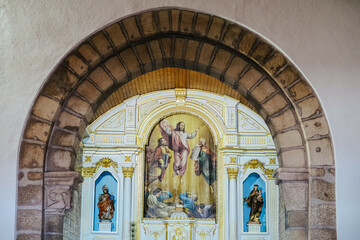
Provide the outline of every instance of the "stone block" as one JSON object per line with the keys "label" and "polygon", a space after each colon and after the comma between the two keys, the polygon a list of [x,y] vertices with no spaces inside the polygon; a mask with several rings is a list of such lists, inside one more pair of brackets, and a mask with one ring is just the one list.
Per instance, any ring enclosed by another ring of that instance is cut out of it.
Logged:
{"label": "stone block", "polygon": [[153,57],[155,60],[159,60],[163,58],[163,57],[159,43],[159,41],[157,40],[153,40],[149,42],[150,47],[152,52]]}
{"label": "stone block", "polygon": [[286,100],[283,95],[279,94],[276,94],[276,95],[267,101],[263,104],[263,107],[267,112],[270,116],[271,115],[286,107],[288,104]]}
{"label": "stone block", "polygon": [[49,233],[49,232],[54,233],[61,233],[62,235],[63,229],[63,220],[64,216],[62,215],[45,215],[45,231]]}
{"label": "stone block", "polygon": [[306,121],[303,122],[304,129],[306,134],[306,138],[309,139],[317,135],[325,135],[329,134],[329,130],[328,125],[324,116],[318,118]]}
{"label": "stone block", "polygon": [[208,65],[210,60],[215,47],[212,45],[205,43],[204,43],[201,50],[199,59],[199,63],[201,63],[205,65]]}
{"label": "stone block", "polygon": [[224,71],[226,66],[229,61],[231,56],[230,52],[226,51],[222,49],[219,49],[216,54],[214,59],[211,65],[211,67],[215,68],[216,69],[220,72],[222,72]]}
{"label": "stone block", "polygon": [[306,164],[305,153],[304,149],[295,149],[293,150],[281,152],[280,156],[280,160],[279,158],[282,167],[287,168],[295,168],[306,167]]}
{"label": "stone block", "polygon": [[161,41],[162,48],[164,52],[165,58],[170,58],[171,56],[172,42],[171,38],[162,38]]}
{"label": "stone block", "polygon": [[76,133],[71,133],[64,131],[61,129],[57,129],[53,132],[52,137],[51,144],[54,145],[66,147],[73,147],[77,137],[75,134]]}
{"label": "stone block", "polygon": [[278,147],[282,148],[286,148],[300,146],[303,144],[302,136],[298,130],[292,130],[290,131],[285,131],[287,132],[280,133],[276,136],[274,140]]}
{"label": "stone block", "polygon": [[265,58],[271,53],[272,49],[270,45],[266,43],[262,42],[255,48],[256,49],[252,52],[251,56],[254,60],[261,64],[262,64]]}
{"label": "stone block", "polygon": [[122,31],[120,25],[117,23],[115,23],[113,24],[105,29],[105,30],[108,34],[115,46],[115,47],[119,49],[120,48],[124,47],[126,44],[126,40],[125,36]]}
{"label": "stone block", "polygon": [[20,152],[19,168],[42,168],[44,163],[44,159],[45,155],[44,146],[40,145],[27,143],[23,143]]}
{"label": "stone block", "polygon": [[188,11],[181,11],[182,17],[181,15],[180,31],[185,32],[183,33],[188,33],[192,32],[192,26],[194,14],[194,12]]}
{"label": "stone block", "polygon": [[335,176],[335,168],[330,168],[329,167],[328,172],[334,176]]}
{"label": "stone block", "polygon": [[253,68],[250,68],[244,75],[240,80],[239,83],[242,86],[247,90],[251,89],[259,80],[262,76],[262,75],[260,72]]}
{"label": "stone block", "polygon": [[86,102],[80,98],[79,98],[75,96],[71,96],[68,101],[66,106],[70,109],[76,112],[82,114],[80,115],[85,115],[89,108],[90,108],[90,104]]}
{"label": "stone block", "polygon": [[337,238],[336,230],[334,229],[310,229],[310,239],[319,240],[336,240]]}
{"label": "stone block", "polygon": [[323,180],[321,179],[312,179],[310,184],[311,186],[311,196],[312,198],[316,198],[321,200],[329,202],[330,201],[334,201],[336,200],[335,187],[335,183],[331,183]]}
{"label": "stone block", "polygon": [[283,87],[287,87],[288,86],[298,79],[299,77],[297,70],[292,66],[287,66],[276,78],[280,86],[281,84]]}
{"label": "stone block", "polygon": [[330,166],[334,164],[334,158],[330,139],[328,138],[324,138],[322,139],[310,141],[307,143],[309,144],[310,160],[311,166]]}
{"label": "stone block", "polygon": [[286,215],[287,215],[286,220],[286,228],[301,227],[307,227],[308,223],[308,211],[288,211]]}
{"label": "stone block", "polygon": [[130,41],[132,41],[140,39],[141,35],[136,23],[135,17],[128,17],[121,21],[127,33],[127,35]]}
{"label": "stone block", "polygon": [[334,204],[319,204],[321,205],[316,205],[311,207],[310,214],[310,225],[312,226],[335,227],[336,225],[336,205]]}
{"label": "stone block", "polygon": [[313,93],[312,89],[305,80],[303,80],[297,83],[289,89],[290,97],[295,101],[299,100]]}
{"label": "stone block", "polygon": [[272,94],[277,90],[273,84],[267,79],[265,79],[251,91],[252,95],[258,102],[262,102],[264,99],[268,97]]}
{"label": "stone block", "polygon": [[290,229],[288,233],[288,237],[290,237],[287,239],[294,240],[308,240],[307,234],[307,230],[305,229]]}
{"label": "stone block", "polygon": [[308,183],[304,181],[305,182],[297,181],[285,181],[280,184],[280,198],[283,198],[284,203],[287,211],[292,211],[307,210],[308,208]]}
{"label": "stone block", "polygon": [[37,120],[32,118],[29,122],[25,131],[25,138],[30,139],[38,140],[44,142],[46,142],[47,141],[50,134],[51,125]]}
{"label": "stone block", "polygon": [[78,81],[78,78],[73,74],[63,65],[62,65],[58,67],[58,68],[51,76],[50,78],[45,85],[44,90],[44,94],[45,94],[61,101],[62,100],[67,96]]}
{"label": "stone block", "polygon": [[126,71],[124,67],[120,62],[118,58],[115,56],[106,61],[104,65],[106,65],[105,66],[115,78],[119,83],[122,79],[126,78]]}
{"label": "stone block", "polygon": [[325,175],[325,169],[321,168],[309,168],[309,170],[310,176],[317,177],[321,177]]}
{"label": "stone block", "polygon": [[239,43],[239,47],[238,47],[240,51],[246,55],[248,54],[256,40],[256,36],[254,34],[250,32],[246,32],[243,36]]}
{"label": "stone block", "polygon": [[195,33],[200,34],[198,35],[204,36],[206,33],[207,28],[210,20],[210,16],[208,15],[203,14],[199,13],[197,16],[196,20],[195,29]]}
{"label": "stone block", "polygon": [[18,206],[37,206],[42,204],[43,196],[43,189],[42,185],[26,185],[28,186],[20,187],[18,189],[18,195],[17,202]]}
{"label": "stone block", "polygon": [[26,230],[41,231],[42,229],[42,211],[40,210],[22,210],[18,209],[17,214],[17,230]]}
{"label": "stone block", "polygon": [[154,12],[147,12],[140,14],[140,22],[143,29],[144,35],[147,36],[153,34],[157,32],[157,28],[155,20],[153,13]]}
{"label": "stone block", "polygon": [[40,95],[36,101],[32,110],[32,114],[36,116],[44,119],[50,121],[52,121],[54,117],[58,111],[60,106],[60,104],[59,102],[44,96],[42,96]]}
{"label": "stone block", "polygon": [[88,66],[79,58],[73,54],[66,58],[65,62],[66,62],[68,66],[80,76],[84,75],[87,71],[88,70]]}
{"label": "stone block", "polygon": [[50,171],[61,171],[70,170],[73,166],[75,162],[75,158],[74,154],[70,151],[57,149],[50,149],[49,151],[47,163],[47,170]]}
{"label": "stone block", "polygon": [[143,64],[150,63],[151,63],[151,59],[147,48],[146,44],[138,44],[140,45],[136,45],[136,48],[135,46],[137,52],[140,59]]}
{"label": "stone block", "polygon": [[174,9],[175,10],[171,10],[171,25],[172,31],[179,31],[179,20],[180,10]]}
{"label": "stone block", "polygon": [[281,53],[277,52],[275,52],[271,58],[264,64],[265,69],[272,75],[277,72],[286,64],[286,60]]}
{"label": "stone block", "polygon": [[182,59],[183,57],[183,51],[185,43],[185,39],[183,38],[176,38],[175,41],[174,54],[174,58],[177,59]]}
{"label": "stone block", "polygon": [[241,27],[237,25],[233,24],[229,24],[231,25],[228,25],[227,29],[224,35],[223,42],[226,45],[232,48],[237,48],[237,42],[242,31],[243,31]]}
{"label": "stone block", "polygon": [[127,49],[121,52],[120,51],[120,55],[129,71],[134,71],[139,68],[139,63],[132,49]]}
{"label": "stone block", "polygon": [[199,41],[189,40],[187,44],[185,55],[185,59],[191,61],[195,61],[197,52],[199,47]]}
{"label": "stone block", "polygon": [[87,43],[83,44],[76,50],[86,59],[86,60],[90,65],[94,65],[100,62],[101,59],[99,55],[91,45]]}
{"label": "stone block", "polygon": [[315,114],[321,114],[320,105],[318,101],[315,97],[311,97],[306,99],[305,100],[300,102],[297,104],[301,118],[307,118]]}
{"label": "stone block", "polygon": [[241,74],[247,64],[244,60],[238,57],[234,57],[225,74],[226,79],[227,78],[234,79],[230,82],[233,82],[237,81],[240,77]]}
{"label": "stone block", "polygon": [[113,49],[110,43],[102,31],[99,31],[91,40],[92,42],[100,53],[105,57],[106,57],[110,56],[113,52]]}
{"label": "stone block", "polygon": [[28,179],[31,180],[35,181],[36,180],[41,180],[43,177],[43,173],[41,172],[28,172]]}
{"label": "stone block", "polygon": [[94,71],[93,70],[89,76],[95,83],[102,91],[106,91],[108,88],[114,84],[114,82],[110,76],[105,72],[103,68],[99,66]]}
{"label": "stone block", "polygon": [[283,113],[275,117],[272,117],[271,116],[269,125],[277,132],[277,131],[281,130],[294,126],[296,123],[296,121],[294,113],[293,114],[292,110],[288,110]]}
{"label": "stone block", "polygon": [[62,111],[58,119],[57,124],[58,126],[67,130],[73,131],[77,131],[78,130],[80,125],[83,120],[80,118],[68,112],[64,111]]}
{"label": "stone block", "polygon": [[16,240],[41,240],[41,235],[39,234],[18,234],[16,238]]}
{"label": "stone block", "polygon": [[207,36],[210,38],[217,40],[219,40],[221,36],[222,31],[225,24],[225,21],[222,19],[217,17],[213,17],[212,20]]}
{"label": "stone block", "polygon": [[160,29],[162,31],[168,31],[170,30],[169,19],[169,12],[166,10],[161,10],[163,11],[159,11],[158,14]]}
{"label": "stone block", "polygon": [[63,240],[63,234],[53,235],[55,234],[46,234],[45,236],[45,240]]}
{"label": "stone block", "polygon": [[87,80],[84,80],[77,88],[76,90],[77,92],[91,103],[94,103],[100,97],[101,93],[94,85]]}

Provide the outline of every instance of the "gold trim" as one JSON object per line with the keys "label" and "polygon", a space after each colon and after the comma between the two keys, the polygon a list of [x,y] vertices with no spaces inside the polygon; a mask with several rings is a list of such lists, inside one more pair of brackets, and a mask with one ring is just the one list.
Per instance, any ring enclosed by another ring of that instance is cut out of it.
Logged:
{"label": "gold trim", "polygon": [[95,172],[97,172],[101,166],[105,168],[109,168],[111,165],[117,174],[118,172],[117,167],[118,169],[118,163],[115,162],[109,158],[102,158],[102,159],[95,163]]}
{"label": "gold trim", "polygon": [[125,156],[125,162],[131,162],[131,156]]}
{"label": "gold trim", "polygon": [[134,171],[134,167],[122,167],[122,171],[124,176],[124,178],[131,178],[133,175]]}
{"label": "gold trim", "polygon": [[96,171],[96,167],[83,167],[81,171],[81,175],[84,177],[93,177],[93,176]]}
{"label": "gold trim", "polygon": [[237,179],[238,171],[240,169],[236,168],[227,168],[227,172],[229,180],[230,179]]}
{"label": "gold trim", "polygon": [[91,156],[85,156],[85,162],[91,162]]}
{"label": "gold trim", "polygon": [[251,160],[245,164],[243,165],[244,173],[246,172],[248,168],[253,169],[260,168],[262,172],[266,175],[269,180],[274,180],[274,177],[273,179],[272,175],[275,171],[275,169],[267,169],[264,167],[264,163],[263,163],[256,159],[252,159],[254,160]]}
{"label": "gold trim", "polygon": [[271,158],[268,160],[270,160],[269,164],[276,164],[276,158]]}
{"label": "gold trim", "polygon": [[231,157],[230,159],[230,163],[236,163],[236,157]]}

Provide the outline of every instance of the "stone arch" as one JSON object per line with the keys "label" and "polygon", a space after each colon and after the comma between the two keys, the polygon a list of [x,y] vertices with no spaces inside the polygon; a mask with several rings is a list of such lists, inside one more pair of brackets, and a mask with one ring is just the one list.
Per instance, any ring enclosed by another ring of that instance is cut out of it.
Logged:
{"label": "stone arch", "polygon": [[[63,60],[46,81],[39,93],[29,114],[20,149],[19,167],[17,225],[18,236],[28,234],[48,236],[60,236],[62,231],[59,217],[65,210],[70,209],[70,199],[63,199],[63,208],[52,209],[51,199],[47,198],[47,191],[57,188],[67,191],[71,190],[81,178],[75,170],[75,159],[81,138],[87,125],[103,113],[131,96],[152,91],[173,88],[195,88],[232,96],[256,111],[264,118],[270,129],[276,144],[281,166],[276,176],[281,185],[282,207],[280,213],[284,221],[280,227],[283,236],[287,234],[297,234],[305,237],[327,229],[335,231],[335,213],[334,158],[330,133],[325,116],[315,92],[294,65],[278,50],[262,38],[245,27],[217,16],[189,10],[168,8],[147,11],[124,18],[100,30],[86,39]],[[302,198],[297,197],[300,191]]]}

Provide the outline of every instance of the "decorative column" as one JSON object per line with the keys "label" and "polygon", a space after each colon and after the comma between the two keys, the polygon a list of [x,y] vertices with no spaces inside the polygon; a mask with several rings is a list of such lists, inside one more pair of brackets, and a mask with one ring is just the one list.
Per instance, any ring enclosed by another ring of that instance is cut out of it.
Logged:
{"label": "decorative column", "polygon": [[237,220],[236,215],[237,211],[236,206],[237,206],[236,202],[237,190],[237,185],[236,181],[238,173],[239,168],[227,168],[227,172],[229,180],[229,195],[228,193],[229,201],[229,206],[228,210],[229,214],[229,221],[228,219],[229,225],[229,239],[237,239]]}
{"label": "decorative column", "polygon": [[131,235],[131,230],[130,232],[131,224],[131,200],[132,192],[131,190],[132,184],[131,180],[134,172],[134,167],[122,167],[122,169],[124,177],[124,208],[123,229],[123,239],[126,240],[130,239]]}

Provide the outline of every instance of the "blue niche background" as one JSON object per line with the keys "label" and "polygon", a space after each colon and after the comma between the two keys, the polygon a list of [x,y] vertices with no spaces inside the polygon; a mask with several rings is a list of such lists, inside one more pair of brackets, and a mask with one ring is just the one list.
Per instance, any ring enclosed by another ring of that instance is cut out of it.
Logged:
{"label": "blue niche background", "polygon": [[110,172],[106,171],[105,171],[96,179],[95,184],[94,206],[94,231],[99,231],[99,216],[98,218],[99,210],[97,204],[99,200],[99,195],[103,194],[102,186],[107,184],[108,188],[108,192],[112,195],[114,196],[114,204],[115,208],[111,222],[112,222],[111,231],[114,232],[116,231],[116,222],[118,210],[117,207],[117,195],[118,183],[117,181]]}
{"label": "blue niche background", "polygon": [[[261,215],[260,216],[261,228],[261,232],[266,232],[266,192],[265,183],[260,177],[257,173],[251,173],[246,179],[243,183],[243,196],[244,198],[249,196],[254,187],[254,185],[258,185],[258,189],[261,189],[264,203],[262,209]],[[244,232],[248,232],[249,230],[247,224],[248,220],[249,222],[250,212],[251,208],[246,204],[248,203],[243,202],[243,207],[244,205],[243,212],[243,218]]]}

